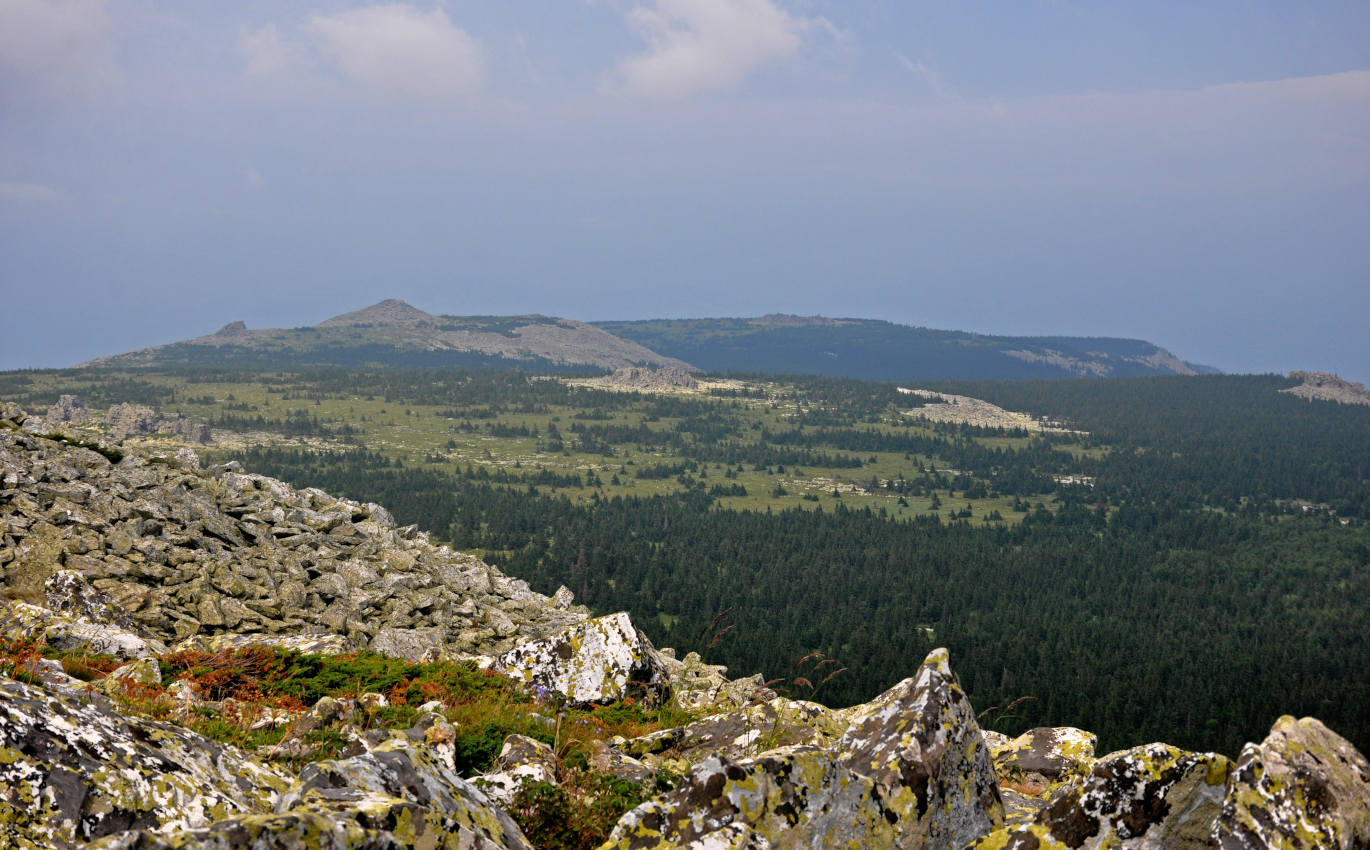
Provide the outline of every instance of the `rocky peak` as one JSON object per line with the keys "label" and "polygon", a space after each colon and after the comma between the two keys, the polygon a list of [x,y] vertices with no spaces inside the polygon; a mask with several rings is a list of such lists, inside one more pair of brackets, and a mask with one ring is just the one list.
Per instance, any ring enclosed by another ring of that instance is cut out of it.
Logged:
{"label": "rocky peak", "polygon": [[413,327],[423,323],[433,325],[440,324],[439,317],[429,314],[410,305],[403,300],[391,298],[383,300],[363,309],[339,315],[321,322],[315,327],[324,328],[358,326],[388,326]]}
{"label": "rocky peak", "polygon": [[1370,393],[1362,383],[1348,381],[1335,374],[1318,371],[1295,371],[1290,373],[1290,378],[1301,381],[1300,385],[1279,391],[1312,401],[1316,400],[1331,401],[1343,404],[1357,404],[1370,405]]}
{"label": "rocky peak", "polygon": [[239,336],[247,333],[247,327],[244,321],[240,320],[228,323],[218,330],[214,335],[220,337]]}

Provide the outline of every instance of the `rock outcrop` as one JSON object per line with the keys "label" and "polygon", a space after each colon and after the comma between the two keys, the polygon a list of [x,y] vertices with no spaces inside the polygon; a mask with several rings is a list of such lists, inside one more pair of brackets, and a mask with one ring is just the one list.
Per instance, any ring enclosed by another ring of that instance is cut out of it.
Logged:
{"label": "rock outcrop", "polygon": [[572,626],[546,640],[525,643],[499,656],[495,668],[514,678],[521,679],[538,692],[559,694],[573,705],[614,702],[630,697],[647,699],[651,704],[660,704],[665,695],[666,680],[650,642],[634,627],[627,613],[618,613]]}
{"label": "rock outcrop", "polygon": [[151,407],[126,403],[114,404],[105,414],[88,410],[79,398],[73,395],[62,395],[41,419],[35,418],[28,423],[29,430],[39,432],[61,430],[63,426],[78,426],[84,429],[103,431],[116,440],[123,440],[131,436],[173,435],[193,443],[207,445],[213,442],[213,432],[208,424],[194,422],[181,416],[174,418],[164,418]]}
{"label": "rock outcrop", "polygon": [[1074,780],[1028,824],[991,833],[973,845],[975,850],[1035,846],[1068,848],[1174,848],[1178,850],[1196,850],[1209,846],[1212,829],[1226,786],[1231,761],[1218,754],[1186,752],[1165,744],[1151,744],[1108,755],[1096,762],[1088,775]]}
{"label": "rock outcrop", "polygon": [[1347,742],[1313,718],[1298,719],[1287,716],[1280,718],[1262,744],[1247,744],[1237,761],[1214,830],[1215,845],[1222,850],[1251,850],[1268,847],[1296,850],[1308,848],[1337,848],[1341,850],[1370,847],[1370,762]]}
{"label": "rock outcrop", "polygon": [[175,725],[121,714],[101,699],[34,688],[16,681],[0,679],[0,831],[20,846],[68,847],[127,830],[198,828],[236,816],[269,812],[290,786],[290,777],[239,752]]}
{"label": "rock outcrop", "polygon": [[1290,373],[1290,378],[1302,382],[1297,386],[1279,391],[1312,401],[1319,400],[1347,404],[1370,405],[1370,392],[1362,383],[1348,381],[1335,374],[1320,372],[1295,371]]}
{"label": "rock outcrop", "polygon": [[969,702],[949,666],[945,649],[930,654],[916,677],[903,681],[872,702],[848,712],[849,729],[831,747],[786,746],[743,760],[715,754],[697,764],[681,787],[627,814],[612,834],[609,846],[625,849],[670,846],[765,847],[963,847],[1003,823],[1003,809],[990,757]]}
{"label": "rock outcrop", "polygon": [[645,392],[669,392],[685,390],[692,391],[700,388],[697,379],[686,369],[668,366],[654,369],[646,367],[631,366],[617,369],[609,375],[599,378],[584,380],[583,384],[611,389]]}

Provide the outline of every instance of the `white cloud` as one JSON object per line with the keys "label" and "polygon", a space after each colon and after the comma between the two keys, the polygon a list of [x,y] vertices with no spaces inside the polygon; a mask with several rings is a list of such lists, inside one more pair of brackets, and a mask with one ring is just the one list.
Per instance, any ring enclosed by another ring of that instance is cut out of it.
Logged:
{"label": "white cloud", "polygon": [[8,200],[47,203],[56,201],[61,195],[58,191],[50,187],[37,184],[10,182],[0,182],[0,199]]}
{"label": "white cloud", "polygon": [[482,77],[481,47],[477,40],[453,24],[444,11],[437,9],[425,12],[405,3],[364,7],[328,16],[314,15],[306,26],[307,31],[318,38],[348,76],[363,84],[382,91],[426,95],[465,91],[478,86]]}
{"label": "white cloud", "polygon": [[637,5],[627,15],[633,30],[647,43],[647,51],[622,60],[617,70],[629,90],[642,95],[676,97],[699,91],[733,86],[762,65],[794,56],[802,46],[806,33],[815,28],[830,28],[825,20],[794,17],[771,0],[655,0],[649,5]]}
{"label": "white cloud", "polygon": [[43,94],[83,94],[98,90],[113,79],[114,70],[109,58],[110,21],[103,0],[0,0],[0,92],[12,88],[37,86]]}
{"label": "white cloud", "polygon": [[896,60],[906,71],[919,77],[931,93],[938,97],[944,97],[946,93],[940,72],[928,67],[921,60],[913,60],[896,48],[893,53]]}
{"label": "white cloud", "polygon": [[256,31],[243,33],[239,41],[239,47],[244,63],[244,73],[255,76],[263,76],[275,74],[285,69],[291,60],[291,48],[281,37],[275,25],[269,23]]}

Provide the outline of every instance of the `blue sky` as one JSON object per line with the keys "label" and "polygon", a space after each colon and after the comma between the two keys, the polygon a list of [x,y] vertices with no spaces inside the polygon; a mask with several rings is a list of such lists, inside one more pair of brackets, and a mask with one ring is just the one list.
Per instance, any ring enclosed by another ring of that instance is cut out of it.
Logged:
{"label": "blue sky", "polygon": [[1370,4],[1257,2],[942,3],[770,0],[502,0],[408,4],[0,0],[0,368],[55,366],[213,331],[232,319],[257,327],[304,325],[392,296],[443,313],[541,313],[592,319],[792,313],[859,316],[992,333],[1141,337],[1228,372],[1325,369],[1370,382]]}

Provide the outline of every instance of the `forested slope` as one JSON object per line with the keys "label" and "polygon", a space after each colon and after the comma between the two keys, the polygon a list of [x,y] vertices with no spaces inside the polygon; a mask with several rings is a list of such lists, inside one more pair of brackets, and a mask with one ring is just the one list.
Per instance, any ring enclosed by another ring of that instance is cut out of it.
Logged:
{"label": "forested slope", "polygon": [[[1056,435],[993,450],[946,425],[937,446],[906,445],[955,455],[968,488],[980,481],[1034,503],[1049,489],[1055,509],[1035,508],[1018,525],[931,517],[903,520],[832,497],[809,510],[727,511],[694,479],[673,494],[571,500],[528,483],[499,484],[486,474],[399,467],[375,452],[324,455],[275,449],[247,452],[245,462],[262,471],[381,502],[460,547],[483,548],[492,560],[547,592],[565,583],[596,610],[628,609],[644,621],[658,619],[660,642],[700,651],[742,672],[789,678],[794,661],[816,650],[847,667],[817,694],[834,704],[863,700],[902,676],[932,641],[951,648],[977,706],[1006,706],[1026,696],[1011,712],[989,711],[986,723],[1011,731],[1038,724],[1074,724],[1097,731],[1105,748],[1152,737],[1195,748],[1234,750],[1284,712],[1317,714],[1364,748],[1370,741],[1370,531],[1364,521],[1370,418],[1365,412],[1299,401],[1276,393],[1286,380],[1255,376],[939,386],[1013,407],[1067,418],[1090,436]],[[765,435],[769,445],[806,444],[833,451],[864,452],[874,443],[920,439],[849,426],[837,406],[814,405],[789,432]],[[881,405],[892,388],[849,382],[813,382],[807,391],[853,408]],[[1094,487],[1055,485],[1045,468],[1063,458],[1094,479]]]}
{"label": "forested slope", "polygon": [[1060,378],[1083,375],[1124,376],[1197,373],[1207,369],[1180,360],[1150,342],[1129,339],[1070,337],[1011,337],[917,327],[870,319],[831,319],[820,317],[769,316],[758,318],[673,319],[597,322],[599,327],[665,355],[685,360],[705,370],[783,374],[794,373],[875,380],[1002,379]]}

